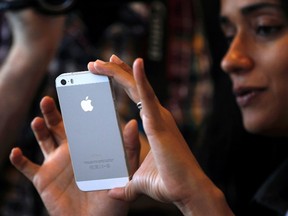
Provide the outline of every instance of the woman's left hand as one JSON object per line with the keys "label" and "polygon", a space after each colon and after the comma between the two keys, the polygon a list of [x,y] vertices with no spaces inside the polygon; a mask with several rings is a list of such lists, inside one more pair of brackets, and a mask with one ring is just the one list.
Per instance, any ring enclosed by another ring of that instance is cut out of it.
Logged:
{"label": "woman's left hand", "polygon": [[131,180],[125,188],[113,189],[108,193],[113,197],[126,200],[132,200],[141,194],[145,194],[156,200],[173,203],[185,214],[206,215],[217,215],[217,210],[220,215],[227,211],[227,205],[224,197],[222,193],[210,180],[201,169],[178,128],[171,113],[161,105],[154,92],[145,75],[143,59],[136,59],[133,65],[133,70],[119,59],[115,56],[111,56],[110,62],[97,61],[89,63],[88,67],[90,71],[96,74],[105,75],[109,76],[122,86],[130,97],[136,103],[141,101],[142,107],[140,114],[145,132],[151,148],[151,150]]}

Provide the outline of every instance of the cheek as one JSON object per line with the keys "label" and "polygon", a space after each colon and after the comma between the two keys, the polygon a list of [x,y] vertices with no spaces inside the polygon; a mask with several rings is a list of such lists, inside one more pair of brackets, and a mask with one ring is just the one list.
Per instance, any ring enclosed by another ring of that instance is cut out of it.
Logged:
{"label": "cheek", "polygon": [[281,37],[277,39],[272,42],[265,44],[261,43],[254,47],[255,53],[251,50],[251,52],[253,52],[255,59],[256,57],[256,61],[258,60],[257,64],[260,65],[264,66],[264,70],[266,69],[268,73],[271,72],[277,72],[281,73],[281,77],[284,70],[288,72],[288,32]]}
{"label": "cheek", "polygon": [[270,66],[268,65],[269,63],[267,59],[266,69],[267,68],[269,68],[269,70],[265,70],[265,75],[268,79],[269,89],[270,87],[274,94],[274,98],[278,98],[283,100],[283,106],[288,99],[288,44],[285,46],[283,46],[276,51],[276,49],[274,57],[270,54]]}
{"label": "cheek", "polygon": [[271,87],[273,95],[273,100],[275,104],[275,112],[279,112],[280,118],[282,117],[282,119],[286,119],[287,123],[288,115],[288,68],[285,68],[287,69],[282,71],[277,74],[276,75],[277,72],[275,70],[275,76],[278,75],[273,81],[271,77],[272,82]]}
{"label": "cheek", "polygon": [[288,132],[288,98],[286,93],[284,100],[284,95],[275,97],[272,93],[269,95],[265,95],[265,100],[264,98],[265,103],[258,104],[259,106],[254,107],[250,109],[242,110],[243,122],[244,126],[246,130],[252,133],[264,134],[269,135],[286,135]]}
{"label": "cheek", "polygon": [[283,106],[288,99],[288,36],[287,39],[284,39],[277,43],[273,45],[270,49],[267,47],[265,56],[262,53],[262,59],[259,59],[259,66],[262,61],[260,71],[262,71],[262,77],[266,82],[270,91],[273,95],[274,99],[279,98],[281,105],[284,101]]}
{"label": "cheek", "polygon": [[257,104],[251,108],[242,110],[243,120],[244,125],[246,129],[250,132],[254,133],[269,134],[278,134],[283,135],[283,133],[288,132],[288,60],[282,56],[288,56],[288,52],[284,55],[277,55],[277,57],[272,55],[265,61],[262,59],[263,64],[258,68],[258,72],[256,77],[254,77],[254,81],[257,80],[257,82],[267,87],[267,91],[257,100]]}
{"label": "cheek", "polygon": [[246,110],[242,110],[243,118],[244,125],[247,130],[253,133],[269,134],[274,135],[286,135],[288,132],[288,76],[288,70],[284,71],[278,71],[274,71],[273,75],[267,77],[269,81],[268,86],[268,90],[261,98],[256,106]]}

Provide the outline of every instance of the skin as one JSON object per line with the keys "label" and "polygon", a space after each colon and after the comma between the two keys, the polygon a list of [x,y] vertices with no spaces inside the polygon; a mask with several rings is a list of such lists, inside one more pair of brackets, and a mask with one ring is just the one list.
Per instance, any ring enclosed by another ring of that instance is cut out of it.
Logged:
{"label": "skin", "polygon": [[[49,97],[44,97],[40,103],[40,107],[44,117],[36,117],[31,123],[31,127],[34,133],[38,143],[44,156],[44,162],[40,165],[34,163],[23,155],[20,148],[13,148],[10,155],[10,162],[33,183],[45,205],[50,215],[97,215],[101,216],[112,215],[119,216],[127,214],[129,203],[122,200],[117,200],[109,197],[107,190],[92,192],[83,192],[79,190],[75,182],[69,154],[67,141],[62,118],[56,107],[54,100]],[[135,172],[142,157],[146,156],[150,149],[144,136],[139,134],[136,120],[132,120],[125,125],[123,123],[123,136],[126,153],[131,175]],[[125,64],[126,69],[132,69]]]}
{"label": "skin", "polygon": [[126,215],[129,202],[135,199],[143,193],[159,201],[173,203],[186,215],[233,215],[226,203],[224,195],[210,180],[201,169],[181,134],[170,112],[161,106],[150,85],[146,78],[142,59],[137,59],[133,66],[133,70],[127,65],[115,56],[112,56],[110,62],[104,62],[98,61],[88,64],[90,70],[98,74],[107,74],[122,86],[134,102],[141,100],[143,107],[140,113],[144,127],[151,148],[138,170],[139,152],[139,138],[136,122],[133,120],[127,124],[123,131],[125,147],[133,178],[126,187],[113,189],[109,191],[88,192],[81,192],[76,186],[73,175],[62,118],[56,108],[52,98],[46,97],[41,101],[40,105],[44,118],[36,117],[33,121],[31,126],[45,158],[43,164],[37,165],[24,156],[19,148],[13,149],[10,155],[11,163],[32,182],[40,195],[50,215]]}
{"label": "skin", "polygon": [[[44,97],[40,104],[43,117],[37,117],[32,121],[31,126],[42,152],[44,156],[44,161],[42,165],[35,164],[23,155],[19,148],[14,148],[10,155],[10,159],[13,165],[29,179],[34,185],[42,199],[50,215],[97,215],[101,216],[112,215],[127,215],[128,203],[123,201],[113,199],[109,197],[107,190],[92,192],[83,192],[78,189],[75,182],[69,154],[68,146],[62,118],[52,98],[48,97]],[[135,167],[131,166],[131,174],[137,167],[139,156],[139,140],[136,121],[131,121],[126,126],[123,134],[128,161]]]}
{"label": "skin", "polygon": [[7,160],[12,147],[18,136],[18,134],[23,124],[41,81],[47,72],[47,68],[56,51],[64,29],[65,17],[61,16],[54,17],[41,15],[29,9],[17,12],[10,12],[6,14],[13,37],[13,42],[6,59],[1,66],[0,73],[0,95],[2,102],[0,105],[0,143],[1,147],[0,156],[0,168],[3,162]]}
{"label": "skin", "polygon": [[242,113],[244,125],[247,130],[253,133],[258,133],[274,135],[285,135],[288,131],[288,99],[288,87],[287,83],[288,77],[288,27],[287,20],[281,8],[279,1],[275,0],[221,0],[221,24],[224,34],[230,43],[230,46],[221,63],[222,68],[231,78],[236,99]]}
{"label": "skin", "polygon": [[[142,101],[142,109],[140,113],[146,135],[151,149],[144,160],[134,174],[131,180],[126,187],[113,189],[108,192],[109,197],[126,201],[135,200],[140,194],[145,194],[159,201],[173,203],[181,210],[184,215],[233,215],[222,192],[214,185],[201,169],[181,134],[170,112],[160,104],[145,75],[143,59],[136,59],[132,69],[118,58],[112,55],[110,62],[97,61],[88,63],[89,70],[95,74],[106,75],[110,77],[121,86],[135,103]],[[221,22],[223,30],[230,42],[230,46],[221,64],[224,71],[228,73],[231,78],[237,101],[241,110],[245,127],[251,132],[279,135],[287,134],[287,97],[288,91],[286,83],[288,65],[287,60],[287,23],[283,14],[278,8],[280,2],[269,0],[221,0]],[[18,169],[23,172],[20,165],[15,158],[21,161],[24,156],[14,157],[12,152],[11,160]],[[259,10],[259,3],[269,3],[270,7],[266,5]],[[89,200],[85,200],[84,206],[89,208]],[[130,160],[132,166],[137,167],[135,160]],[[53,191],[46,190],[47,194],[53,195]],[[75,197],[68,197],[73,204]],[[31,167],[27,165],[27,172],[31,172]],[[55,184],[51,178],[49,184]],[[133,150],[133,142],[127,142],[131,145]],[[70,174],[64,173],[63,178]],[[39,183],[44,179],[38,178]],[[58,132],[51,130],[52,134]],[[51,208],[57,203],[52,203]],[[91,202],[90,206],[96,203]],[[132,137],[134,133],[128,135]],[[72,196],[68,192],[67,196]]]}
{"label": "skin", "polygon": [[145,75],[143,59],[136,59],[133,65],[132,74],[127,65],[115,56],[112,56],[110,62],[97,61],[88,63],[88,69],[95,74],[106,75],[112,78],[123,87],[132,100],[136,103],[141,101],[143,107],[140,113],[146,135],[151,149],[143,162],[125,188],[120,188],[109,191],[109,196],[119,199],[129,201],[136,199],[141,194],[145,194],[159,201],[172,203],[176,205],[184,215],[233,215],[226,203],[224,195],[210,180],[203,172],[189,148],[178,128],[171,113],[160,104],[154,92]]}

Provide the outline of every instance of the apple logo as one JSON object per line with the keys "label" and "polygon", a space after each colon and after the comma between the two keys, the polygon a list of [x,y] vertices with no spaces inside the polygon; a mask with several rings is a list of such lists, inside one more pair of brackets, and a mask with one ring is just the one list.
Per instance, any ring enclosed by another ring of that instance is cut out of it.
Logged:
{"label": "apple logo", "polygon": [[83,100],[81,101],[81,105],[82,109],[86,112],[94,110],[93,109],[93,107],[91,103],[92,102],[88,97],[88,96]]}

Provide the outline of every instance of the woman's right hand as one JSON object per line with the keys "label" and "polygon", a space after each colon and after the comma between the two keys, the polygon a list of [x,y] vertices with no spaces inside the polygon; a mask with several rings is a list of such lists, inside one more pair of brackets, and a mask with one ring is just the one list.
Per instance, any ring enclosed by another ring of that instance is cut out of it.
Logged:
{"label": "woman's right hand", "polygon": [[[40,104],[43,117],[37,117],[32,121],[31,126],[42,152],[44,156],[44,162],[40,165],[34,163],[23,155],[19,148],[14,148],[10,155],[10,159],[13,165],[31,181],[37,190],[43,201],[50,215],[93,215],[102,216],[113,215],[117,216],[122,215],[126,215],[129,206],[128,202],[114,199],[108,196],[108,190],[101,191],[85,192],[79,190],[75,182],[69,153],[67,140],[61,115],[57,109],[53,99],[49,97],[44,97]],[[137,166],[139,159],[139,144],[137,125],[136,121],[131,121],[125,127],[123,134],[127,156],[129,163]],[[132,173],[138,168],[131,166]]]}

